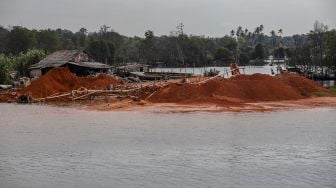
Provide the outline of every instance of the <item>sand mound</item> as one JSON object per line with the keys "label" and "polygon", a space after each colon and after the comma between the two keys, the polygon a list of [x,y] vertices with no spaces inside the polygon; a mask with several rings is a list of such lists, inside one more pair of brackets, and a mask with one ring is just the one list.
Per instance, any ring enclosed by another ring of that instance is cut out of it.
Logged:
{"label": "sand mound", "polygon": [[292,74],[286,73],[288,74],[282,74],[279,78],[294,89],[299,92],[300,92],[300,94],[305,96],[309,95],[314,92],[328,92],[328,90],[320,86],[315,82],[304,77],[298,75]]}
{"label": "sand mound", "polygon": [[30,93],[32,94],[33,98],[37,98],[49,96],[57,93],[64,92],[68,92],[81,87],[85,87],[89,89],[106,89],[110,84],[115,85],[119,84],[119,80],[111,76],[102,74],[96,77],[78,77],[70,72],[68,68],[57,68],[51,70],[46,74],[42,76],[38,79],[32,82],[28,87],[24,88],[20,91],[21,94]]}
{"label": "sand mound", "polygon": [[[288,75],[277,77],[261,74],[256,74],[252,75],[241,75],[230,79],[220,78],[214,79],[202,84],[171,84],[162,88],[150,98],[148,100],[155,103],[180,103],[184,104],[207,103],[215,103],[219,105],[223,105],[238,104],[248,102],[273,101],[288,100],[294,100],[304,98],[303,92],[307,92],[306,94],[317,91],[324,91],[326,90],[320,87],[312,81],[302,77],[294,75]],[[305,85],[303,87],[299,84]]]}

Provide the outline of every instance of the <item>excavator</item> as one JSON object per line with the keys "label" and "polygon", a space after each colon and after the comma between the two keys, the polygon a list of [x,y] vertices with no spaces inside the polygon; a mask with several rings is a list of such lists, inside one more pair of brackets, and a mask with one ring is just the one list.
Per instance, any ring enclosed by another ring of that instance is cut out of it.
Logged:
{"label": "excavator", "polygon": [[232,76],[235,76],[240,75],[240,71],[237,63],[231,63],[230,67]]}
{"label": "excavator", "polygon": [[231,63],[230,68],[232,76],[236,76],[241,74],[240,71],[238,64],[239,62],[238,49],[235,57],[234,60],[234,61],[235,62]]}

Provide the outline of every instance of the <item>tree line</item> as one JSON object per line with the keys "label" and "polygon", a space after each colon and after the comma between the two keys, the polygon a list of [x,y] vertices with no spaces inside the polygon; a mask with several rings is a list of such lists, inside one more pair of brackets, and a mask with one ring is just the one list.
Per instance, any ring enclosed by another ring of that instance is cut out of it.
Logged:
{"label": "tree line", "polygon": [[302,66],[306,71],[313,71],[317,69],[321,69],[323,71],[326,67],[329,71],[336,72],[336,33],[335,29],[331,30],[328,30],[328,26],[320,22],[316,21],[314,24],[313,29],[307,34],[296,35],[292,35],[291,46],[286,48],[286,54],[289,58],[289,64],[292,65]]}
{"label": "tree line", "polygon": [[[0,72],[8,72],[8,70],[16,70],[20,76],[27,76],[27,72],[26,68],[31,64],[30,60],[24,61],[19,58],[32,56],[42,58],[46,55],[57,50],[70,49],[78,49],[83,50],[90,54],[97,61],[112,65],[117,65],[132,62],[144,63],[155,66],[177,67],[192,66],[203,66],[228,65],[234,61],[238,61],[240,65],[264,65],[263,59],[271,55],[277,58],[289,57],[291,65],[324,66],[335,67],[336,41],[336,30],[330,30],[322,23],[316,22],[313,29],[309,33],[284,37],[282,29],[273,30],[268,34],[264,32],[264,26],[260,25],[252,30],[239,26],[222,37],[210,37],[190,35],[186,34],[183,30],[183,24],[179,24],[175,31],[171,32],[170,35],[156,36],[152,30],[146,31],[142,37],[135,36],[131,37],[124,36],[116,32],[108,26],[104,25],[96,32],[88,32],[86,28],[81,28],[76,32],[64,29],[44,29],[38,30],[17,26],[6,28],[0,26]],[[15,62],[10,65],[6,65],[10,62]],[[36,64],[39,59],[34,59]]]}
{"label": "tree line", "polygon": [[[44,51],[48,54],[57,50],[66,49],[78,49],[85,50],[98,61],[113,65],[129,62],[140,62],[153,65],[158,64],[169,66],[201,66],[214,64],[222,64],[229,63],[233,58],[238,58],[242,64],[248,64],[250,59],[262,59],[271,53],[271,50],[279,47],[275,45],[281,40],[280,37],[275,35],[271,38],[263,33],[264,25],[257,26],[255,30],[250,31],[239,26],[236,30],[232,30],[229,34],[219,38],[189,35],[183,33],[183,26],[179,25],[176,30],[169,35],[155,36],[153,31],[150,30],[146,31],[143,37],[129,37],[121,35],[105,25],[102,25],[98,32],[89,32],[84,27],[75,32],[64,29],[51,30],[53,29],[31,30],[20,26],[16,26],[9,28],[0,27],[0,53],[15,55],[26,52],[30,49],[40,49]],[[271,39],[273,43],[272,49],[270,43]]]}

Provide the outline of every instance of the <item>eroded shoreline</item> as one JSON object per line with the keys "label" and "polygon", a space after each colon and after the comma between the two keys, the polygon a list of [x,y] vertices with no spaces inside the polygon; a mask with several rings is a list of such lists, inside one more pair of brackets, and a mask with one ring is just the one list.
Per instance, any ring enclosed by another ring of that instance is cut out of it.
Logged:
{"label": "eroded shoreline", "polygon": [[265,112],[282,110],[305,109],[321,107],[336,107],[336,97],[313,97],[309,98],[295,100],[273,101],[268,102],[264,102],[244,103],[237,105],[227,105],[225,106],[208,103],[198,104],[189,104],[167,103],[153,103],[141,101],[139,102],[135,102],[131,100],[125,100],[117,102],[111,103],[95,104],[91,104],[78,106],[76,107],[83,110],[96,111],[150,111],[155,112],[159,111],[164,112],[195,112],[199,111],[212,112]]}
{"label": "eroded shoreline", "polygon": [[20,89],[3,91],[0,96],[0,102],[38,103],[62,107],[74,107],[86,110],[108,111],[127,110],[174,111],[178,112],[207,111],[217,112],[226,111],[232,112],[267,111],[298,108],[307,108],[327,106],[336,106],[336,93],[335,89],[327,89],[320,86],[315,82],[304,77],[294,74],[286,73],[279,75],[273,76],[261,74],[245,75],[239,75],[228,79],[224,78],[219,75],[209,78],[202,77],[199,81],[197,78],[189,79],[175,80],[172,82],[165,81],[142,83],[126,83],[120,78],[113,77],[109,75],[99,75],[96,77],[78,77],[72,73],[66,68],[58,68],[50,71],[46,74],[35,80],[27,87]]}

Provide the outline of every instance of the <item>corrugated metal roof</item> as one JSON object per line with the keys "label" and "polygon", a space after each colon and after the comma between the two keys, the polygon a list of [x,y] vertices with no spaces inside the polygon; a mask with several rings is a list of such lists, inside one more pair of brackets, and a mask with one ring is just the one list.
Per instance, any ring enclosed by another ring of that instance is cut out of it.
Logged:
{"label": "corrugated metal roof", "polygon": [[77,63],[73,62],[76,57],[83,52],[79,50],[60,50],[62,51],[57,51],[49,55],[45,58],[39,62],[30,66],[30,69],[39,69],[49,67],[58,67],[62,66],[66,64],[71,64],[84,67],[93,68],[100,68],[107,69],[112,67],[110,66],[102,63],[96,62],[81,62]]}
{"label": "corrugated metal roof", "polygon": [[30,69],[38,68],[53,67],[58,67],[63,65],[66,63],[73,61],[73,59],[79,54],[83,52],[79,50],[60,50],[62,51],[57,51],[49,55],[45,58],[39,62],[30,66]]}
{"label": "corrugated metal roof", "polygon": [[79,66],[91,68],[96,69],[107,69],[111,68],[111,66],[98,62],[81,62],[79,63],[69,62],[67,63]]}

